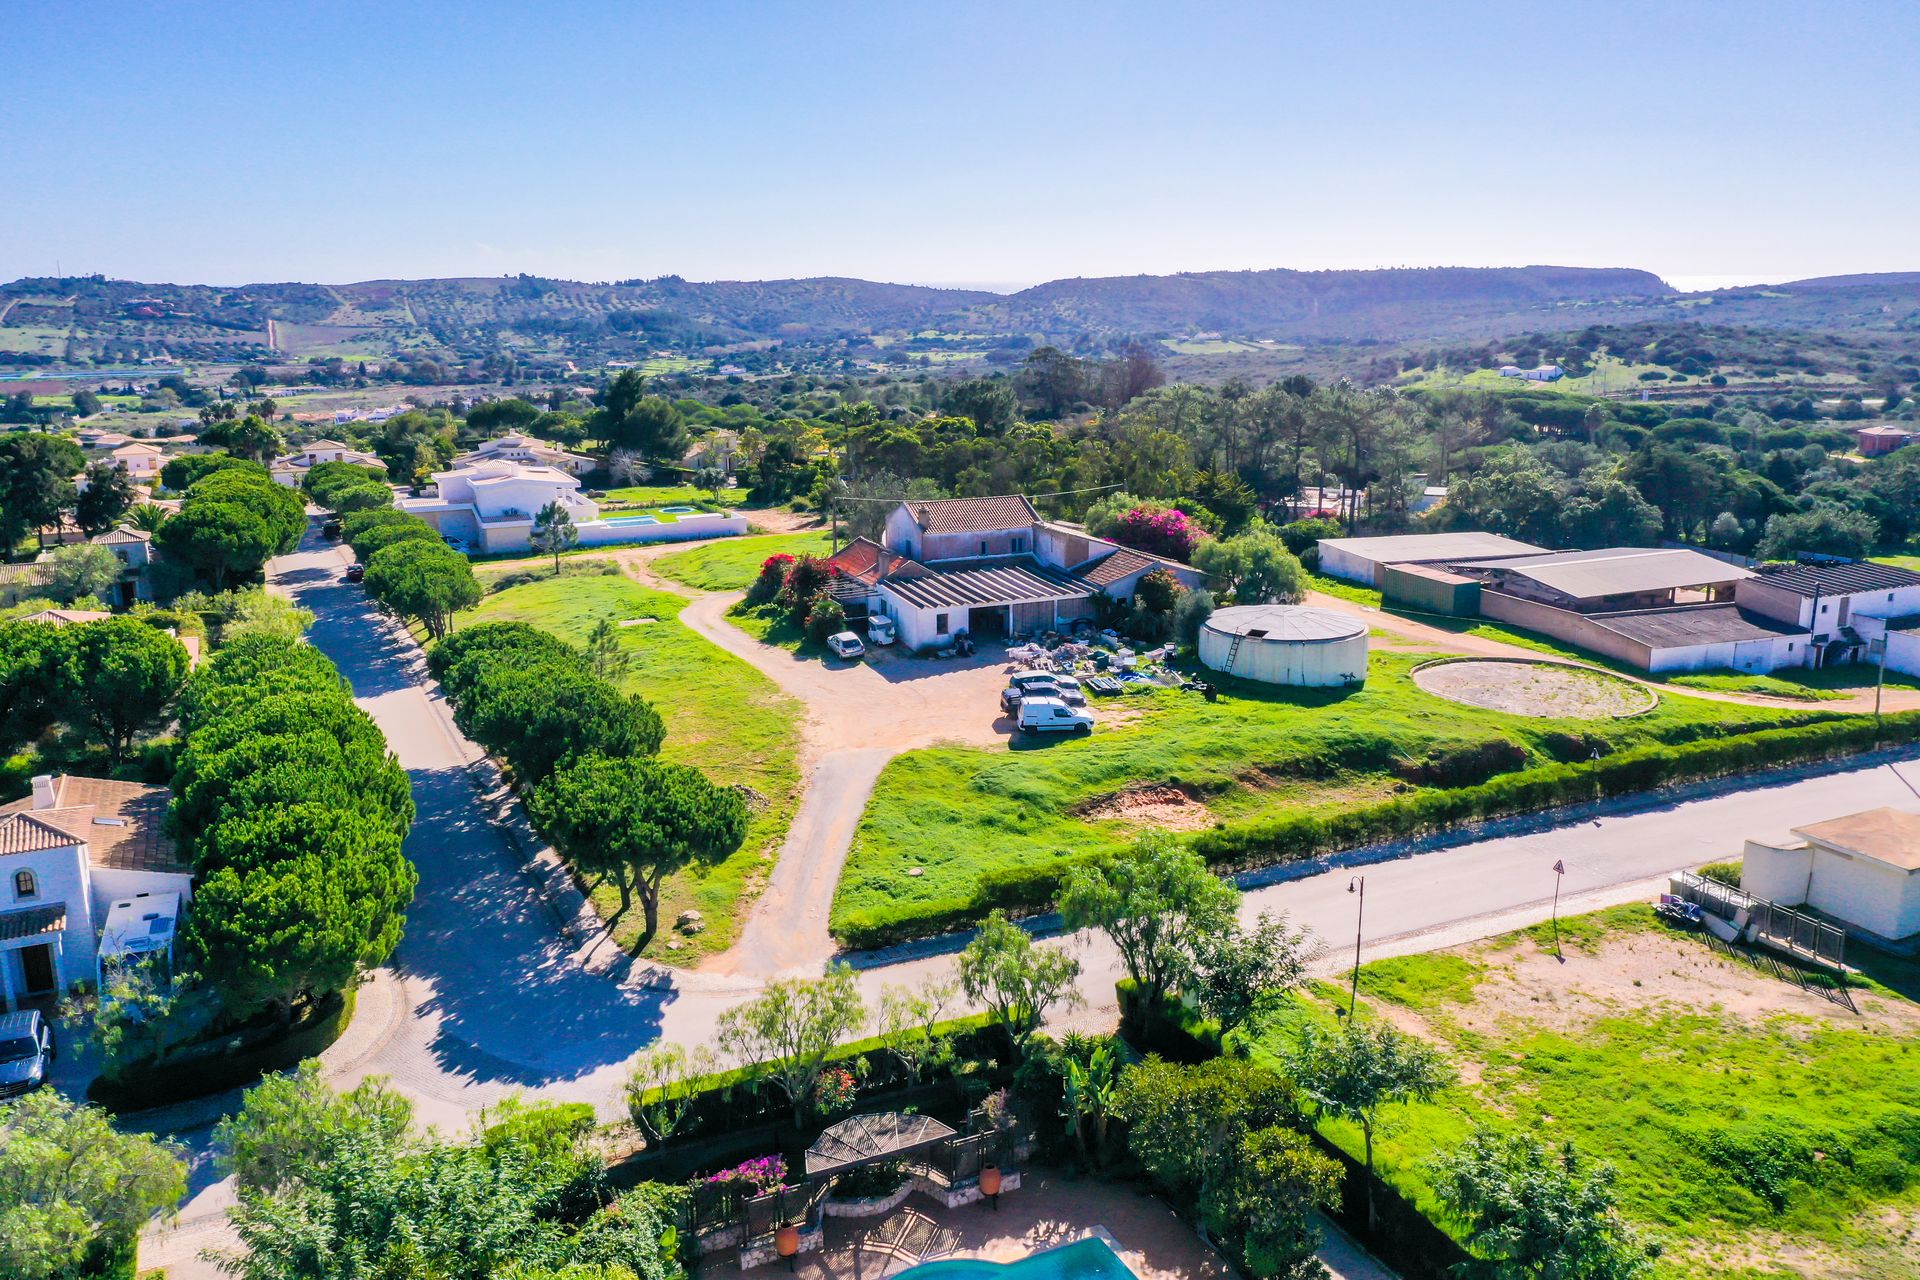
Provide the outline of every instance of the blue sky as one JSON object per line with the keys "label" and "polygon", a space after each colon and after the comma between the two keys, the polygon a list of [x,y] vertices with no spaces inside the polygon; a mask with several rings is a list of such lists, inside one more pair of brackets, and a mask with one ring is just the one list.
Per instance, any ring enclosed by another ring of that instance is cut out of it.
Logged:
{"label": "blue sky", "polygon": [[0,27],[0,170],[12,178],[0,226],[0,279],[63,270],[207,284],[527,272],[592,280],[676,273],[694,280],[844,274],[882,280],[1016,284],[1057,277],[1240,268],[1545,263],[1646,267],[1670,278],[1779,278],[1920,267],[1920,5],[1888,3],[1324,4],[563,3],[97,3],[13,3]]}

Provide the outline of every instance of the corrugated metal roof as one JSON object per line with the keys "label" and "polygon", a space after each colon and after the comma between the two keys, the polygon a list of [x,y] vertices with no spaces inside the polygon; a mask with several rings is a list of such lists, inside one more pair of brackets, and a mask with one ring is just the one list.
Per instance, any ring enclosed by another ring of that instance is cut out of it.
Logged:
{"label": "corrugated metal roof", "polygon": [[1805,636],[1809,633],[1742,610],[1732,604],[1688,606],[1642,612],[1586,615],[1588,621],[1654,648],[1668,648],[1769,639],[1785,636]]}
{"label": "corrugated metal roof", "polygon": [[1897,566],[1871,563],[1832,562],[1817,564],[1804,564],[1782,569],[1763,569],[1759,579],[1767,585],[1781,588],[1809,598],[1817,594],[1824,595],[1849,594],[1866,591],[1888,590],[1920,585],[1920,573]]}
{"label": "corrugated metal roof", "polygon": [[1092,592],[1088,583],[1044,570],[1029,562],[956,571],[929,570],[919,574],[892,573],[883,581],[887,589],[908,603],[923,608],[974,607],[1017,602],[1083,598]]}
{"label": "corrugated metal roof", "polygon": [[1729,583],[1754,576],[1750,571],[1690,550],[1662,548],[1605,548],[1478,562],[1476,568],[1495,570],[1534,581],[1572,598],[1581,599]]}
{"label": "corrugated metal roof", "polygon": [[1375,562],[1427,562],[1520,555],[1530,553],[1545,554],[1545,549],[1499,535],[1474,531],[1444,533],[1397,535],[1374,537],[1323,539],[1320,544]]}

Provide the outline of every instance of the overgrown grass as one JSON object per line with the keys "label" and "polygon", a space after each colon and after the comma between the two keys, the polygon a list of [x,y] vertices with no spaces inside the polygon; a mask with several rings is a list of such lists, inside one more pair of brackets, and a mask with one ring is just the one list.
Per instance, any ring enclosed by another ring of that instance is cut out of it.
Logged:
{"label": "overgrown grass", "polygon": [[1402,787],[1393,766],[1441,750],[1505,737],[1526,748],[1531,762],[1544,763],[1553,733],[1599,735],[1615,749],[1800,723],[1809,713],[1671,697],[1643,716],[1605,721],[1533,719],[1478,709],[1427,694],[1408,675],[1426,654],[1374,653],[1368,681],[1360,690],[1295,689],[1218,679],[1225,694],[1217,704],[1172,690],[1128,699],[1140,718],[1081,740],[1014,744],[1013,750],[941,746],[903,754],[884,769],[855,838],[833,909],[836,924],[857,912],[905,903],[938,904],[966,896],[984,872],[1039,865],[1128,842],[1138,830],[1124,822],[1079,817],[1086,804],[1142,782],[1183,787],[1202,798],[1206,816],[1222,822],[1266,815],[1282,807],[1325,811],[1372,801]]}
{"label": "overgrown grass", "polygon": [[[743,785],[753,792],[753,817],[742,849],[714,869],[670,878],[662,900],[662,920],[668,927],[680,911],[696,907],[706,918],[706,931],[685,940],[680,956],[723,949],[732,943],[746,908],[772,866],[797,804],[801,783],[797,759],[802,708],[761,673],[697,635],[677,620],[685,598],[647,588],[623,576],[584,572],[544,578],[490,594],[476,609],[460,616],[459,626],[481,621],[525,621],[581,645],[600,620],[653,619],[616,632],[632,662],[623,687],[648,699],[668,726],[661,759],[698,766],[718,783]],[[615,923],[616,937],[625,945],[636,939],[642,925],[637,909]],[[610,886],[594,891],[595,906],[608,918],[618,910],[618,892]],[[665,957],[673,932],[665,927],[647,952]],[[503,575],[482,570],[483,581]]]}
{"label": "overgrown grass", "polygon": [[763,562],[774,554],[805,555],[827,555],[830,549],[828,533],[823,531],[731,538],[663,557],[653,562],[652,569],[660,575],[705,591],[744,591],[755,579]]}
{"label": "overgrown grass", "polygon": [[[1655,1271],[1658,1276],[1770,1277],[1808,1274],[1893,1278],[1914,1274],[1913,1240],[1903,1228],[1920,1200],[1920,1035],[1865,1027],[1840,1007],[1830,1016],[1763,1010],[1737,1016],[1679,978],[1647,985],[1645,1000],[1587,1002],[1571,1014],[1550,991],[1508,999],[1497,1018],[1471,1004],[1485,994],[1461,983],[1462,964],[1487,975],[1551,945],[1536,928],[1473,949],[1369,964],[1361,970],[1362,999],[1410,1009],[1462,1069],[1463,1082],[1430,1103],[1388,1107],[1376,1132],[1376,1168],[1436,1221],[1457,1231],[1436,1199],[1427,1162],[1461,1142],[1476,1122],[1534,1133],[1615,1165],[1623,1212],[1663,1240],[1669,1251]],[[1666,931],[1643,905],[1561,922],[1569,947],[1603,952],[1636,932]],[[1256,1054],[1283,1051],[1304,1019],[1326,1020],[1346,996],[1325,984],[1270,1032]],[[1322,1132],[1357,1157],[1362,1146],[1357,1126],[1323,1120]],[[1907,998],[1877,984],[1874,993],[1894,1002]],[[1580,971],[1570,965],[1566,985],[1577,990]],[[1696,935],[1681,935],[1679,945],[1705,947]]]}

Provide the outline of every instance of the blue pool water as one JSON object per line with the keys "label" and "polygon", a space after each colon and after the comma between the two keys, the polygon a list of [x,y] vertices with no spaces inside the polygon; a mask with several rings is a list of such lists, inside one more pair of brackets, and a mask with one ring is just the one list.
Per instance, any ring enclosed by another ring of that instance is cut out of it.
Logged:
{"label": "blue pool water", "polygon": [[606,518],[603,523],[610,526],[655,525],[661,522],[652,516],[641,515]]}
{"label": "blue pool water", "polygon": [[1040,1252],[1016,1263],[1003,1264],[977,1260],[949,1260],[924,1263],[901,1273],[895,1280],[1059,1280],[1135,1280],[1134,1275],[1106,1243],[1098,1238],[1089,1238],[1072,1244]]}
{"label": "blue pool water", "polygon": [[661,512],[677,515],[695,513],[700,509],[688,506],[674,506],[660,508]]}

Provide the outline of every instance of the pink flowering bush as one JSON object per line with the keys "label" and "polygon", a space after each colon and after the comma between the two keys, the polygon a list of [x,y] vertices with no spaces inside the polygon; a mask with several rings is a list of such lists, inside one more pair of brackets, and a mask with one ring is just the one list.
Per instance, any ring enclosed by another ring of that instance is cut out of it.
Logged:
{"label": "pink flowering bush", "polygon": [[787,1168],[783,1156],[775,1154],[751,1159],[731,1168],[709,1175],[703,1180],[706,1185],[731,1187],[748,1197],[764,1194],[785,1184]]}
{"label": "pink flowering bush", "polygon": [[843,1067],[835,1067],[824,1070],[815,1087],[815,1101],[822,1113],[829,1114],[850,1106],[857,1095],[858,1083],[853,1072]]}
{"label": "pink flowering bush", "polygon": [[1181,510],[1142,504],[1125,513],[1120,519],[1113,532],[1113,540],[1140,550],[1186,562],[1196,546],[1209,535]]}

